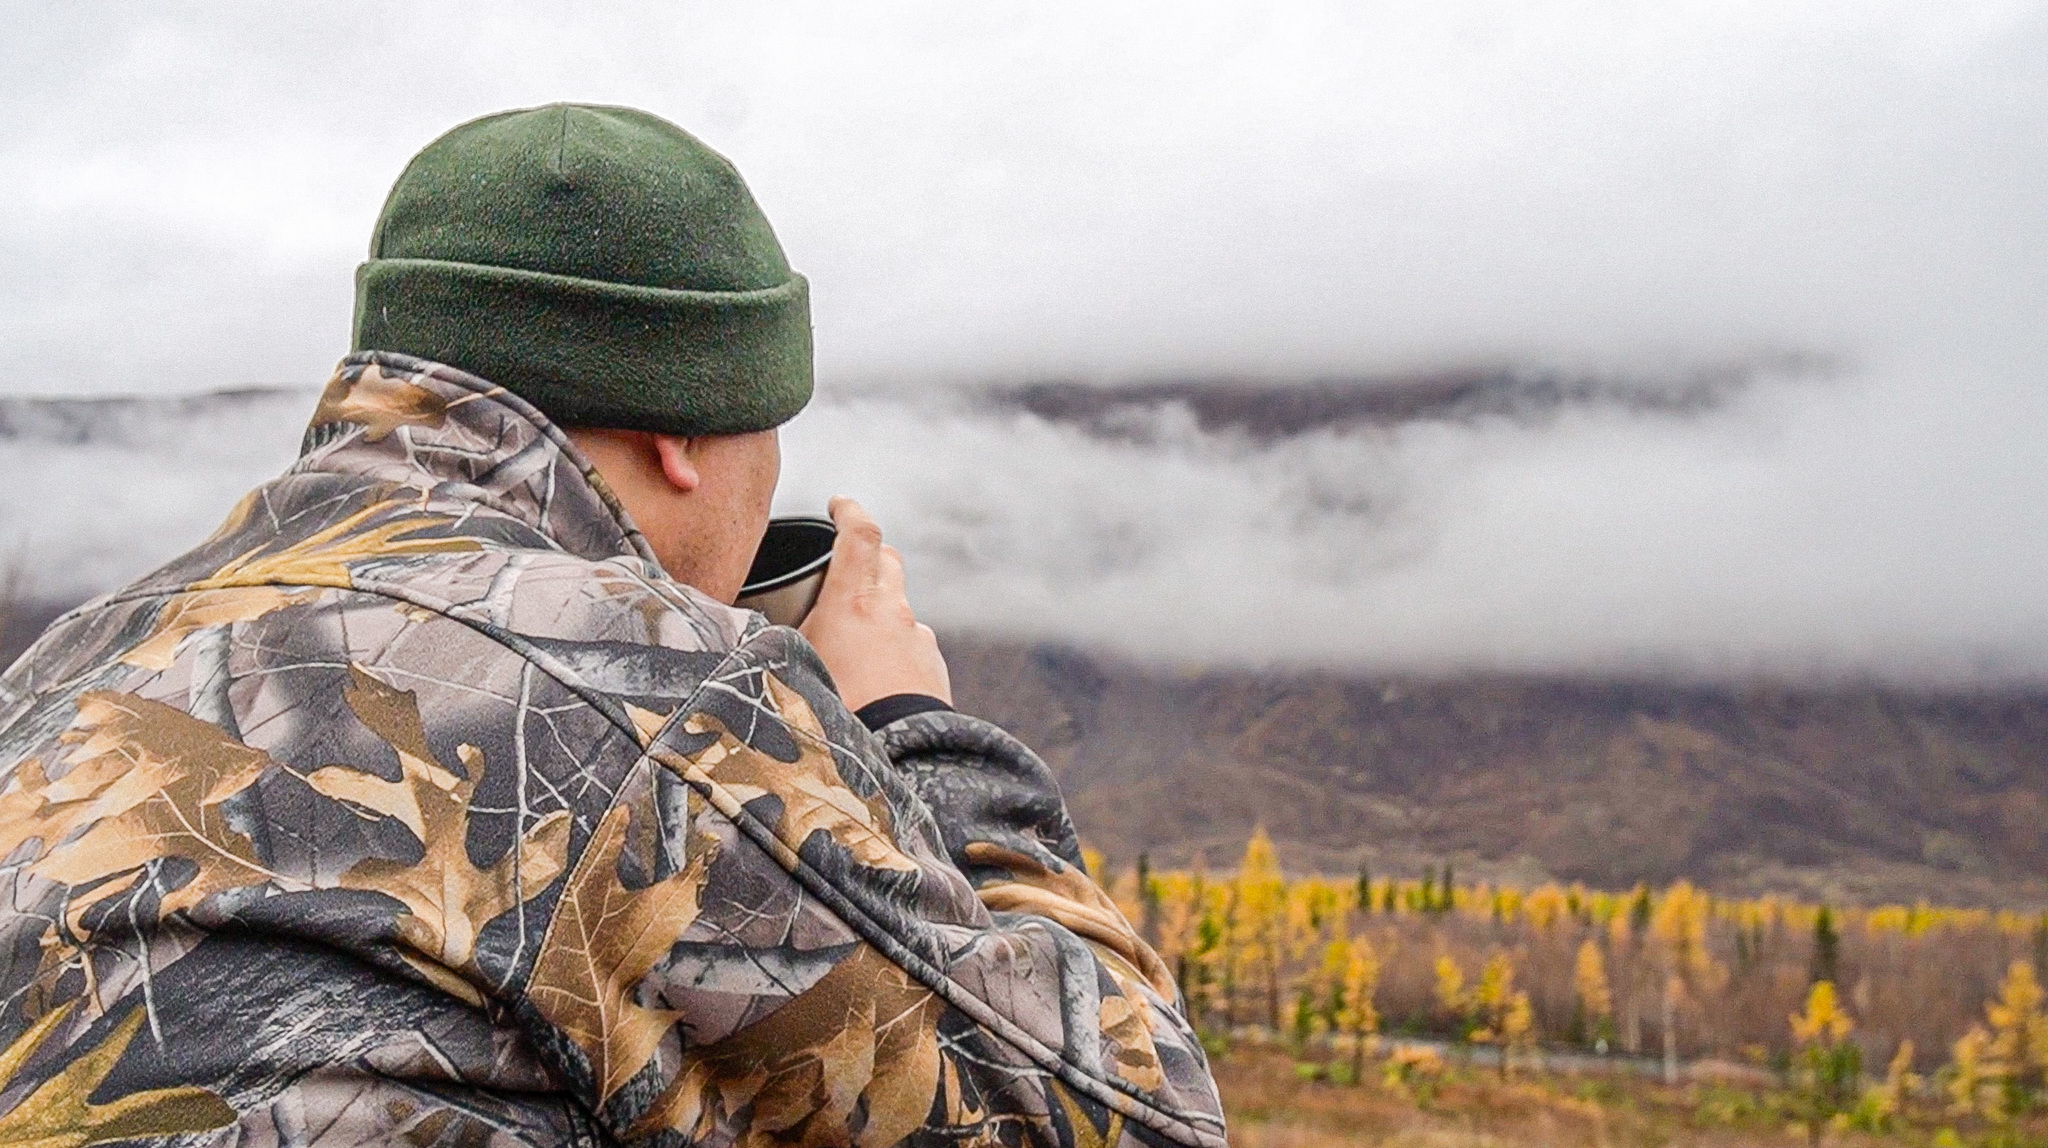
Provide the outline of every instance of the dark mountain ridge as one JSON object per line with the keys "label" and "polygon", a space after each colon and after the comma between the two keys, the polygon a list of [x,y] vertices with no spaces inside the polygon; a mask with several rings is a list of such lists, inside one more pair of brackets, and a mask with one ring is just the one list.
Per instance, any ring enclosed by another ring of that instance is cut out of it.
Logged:
{"label": "dark mountain ridge", "polygon": [[1688,878],[1727,893],[1777,892],[1844,902],[1932,901],[2048,905],[2048,689],[1923,690],[1876,684],[1705,684],[1622,678],[1486,675],[1440,678],[1157,668],[1051,646],[954,639],[947,649],[961,706],[999,721],[1039,748],[1059,773],[1083,836],[1121,865],[1147,851],[1156,864],[1233,864],[1254,824],[1265,824],[1289,867],[1348,873],[1363,859],[1384,874],[1450,861],[1472,878],[1581,881],[1604,888]]}
{"label": "dark mountain ridge", "polygon": [[1485,420],[1541,424],[1573,409],[1601,408],[1680,419],[1719,410],[1767,380],[1820,379],[1835,369],[1833,363],[1812,354],[1783,353],[1672,376],[1591,374],[1516,367],[1497,367],[1390,376],[1286,381],[1220,378],[1169,379],[1126,383],[1050,381],[987,388],[976,393],[1000,409],[1020,410],[1054,423],[1073,426],[1094,437],[1144,442],[1158,434],[1157,417],[1169,408],[1181,410],[1205,434],[1236,434],[1261,444],[1319,431],[1349,431],[1424,422],[1470,423]]}

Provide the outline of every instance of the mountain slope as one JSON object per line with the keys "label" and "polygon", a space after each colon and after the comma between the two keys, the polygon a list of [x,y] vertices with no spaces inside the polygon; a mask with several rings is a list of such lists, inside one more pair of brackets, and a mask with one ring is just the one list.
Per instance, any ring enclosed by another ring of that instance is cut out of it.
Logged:
{"label": "mountain slope", "polygon": [[1780,891],[1863,902],[1925,898],[1961,902],[2048,903],[2048,692],[1921,692],[1878,686],[1693,685],[1640,680],[1480,677],[1447,680],[1162,670],[1051,647],[956,639],[947,645],[961,707],[998,720],[1041,749],[1059,773],[1084,836],[1121,864],[1145,850],[1158,863],[1230,864],[1254,824],[1265,823],[1290,866],[1347,872],[1363,858],[1385,873],[1451,860],[1470,877],[1579,880],[1608,887],[1687,877],[1728,892]]}

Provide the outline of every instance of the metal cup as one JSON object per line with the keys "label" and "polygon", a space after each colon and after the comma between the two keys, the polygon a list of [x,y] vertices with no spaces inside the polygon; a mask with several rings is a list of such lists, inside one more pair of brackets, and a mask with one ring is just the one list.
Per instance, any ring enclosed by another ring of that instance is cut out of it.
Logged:
{"label": "metal cup", "polygon": [[811,516],[791,516],[771,519],[735,605],[762,613],[771,624],[795,627],[800,624],[816,602],[824,581],[837,531],[830,519]]}

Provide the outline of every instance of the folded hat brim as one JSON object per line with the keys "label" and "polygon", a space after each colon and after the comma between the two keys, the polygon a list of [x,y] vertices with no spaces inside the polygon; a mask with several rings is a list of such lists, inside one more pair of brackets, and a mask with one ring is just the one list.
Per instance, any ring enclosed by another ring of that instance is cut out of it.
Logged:
{"label": "folded hat brim", "polygon": [[812,340],[807,282],[800,274],[775,287],[743,291],[671,290],[476,264],[424,259],[374,259],[358,267],[354,349],[391,351],[447,363],[518,393],[561,426],[609,427],[685,435],[747,433],[781,425],[801,410],[813,391]]}

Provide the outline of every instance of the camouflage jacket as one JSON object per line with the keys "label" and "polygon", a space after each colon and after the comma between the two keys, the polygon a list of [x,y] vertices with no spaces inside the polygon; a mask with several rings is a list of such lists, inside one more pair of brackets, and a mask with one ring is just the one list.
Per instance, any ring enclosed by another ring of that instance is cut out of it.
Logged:
{"label": "camouflage jacket", "polygon": [[919,713],[872,733],[847,712],[807,642],[668,579],[602,484],[559,431],[514,395],[445,366],[377,353],[347,359],[322,396],[298,464],[244,499],[212,539],[139,582],[60,618],[0,683],[0,1143],[78,1147],[115,1142],[260,1145],[763,1144],[1224,1145],[1215,1087],[1162,964],[1080,866],[1074,832],[1045,764],[996,727],[952,712]]}

